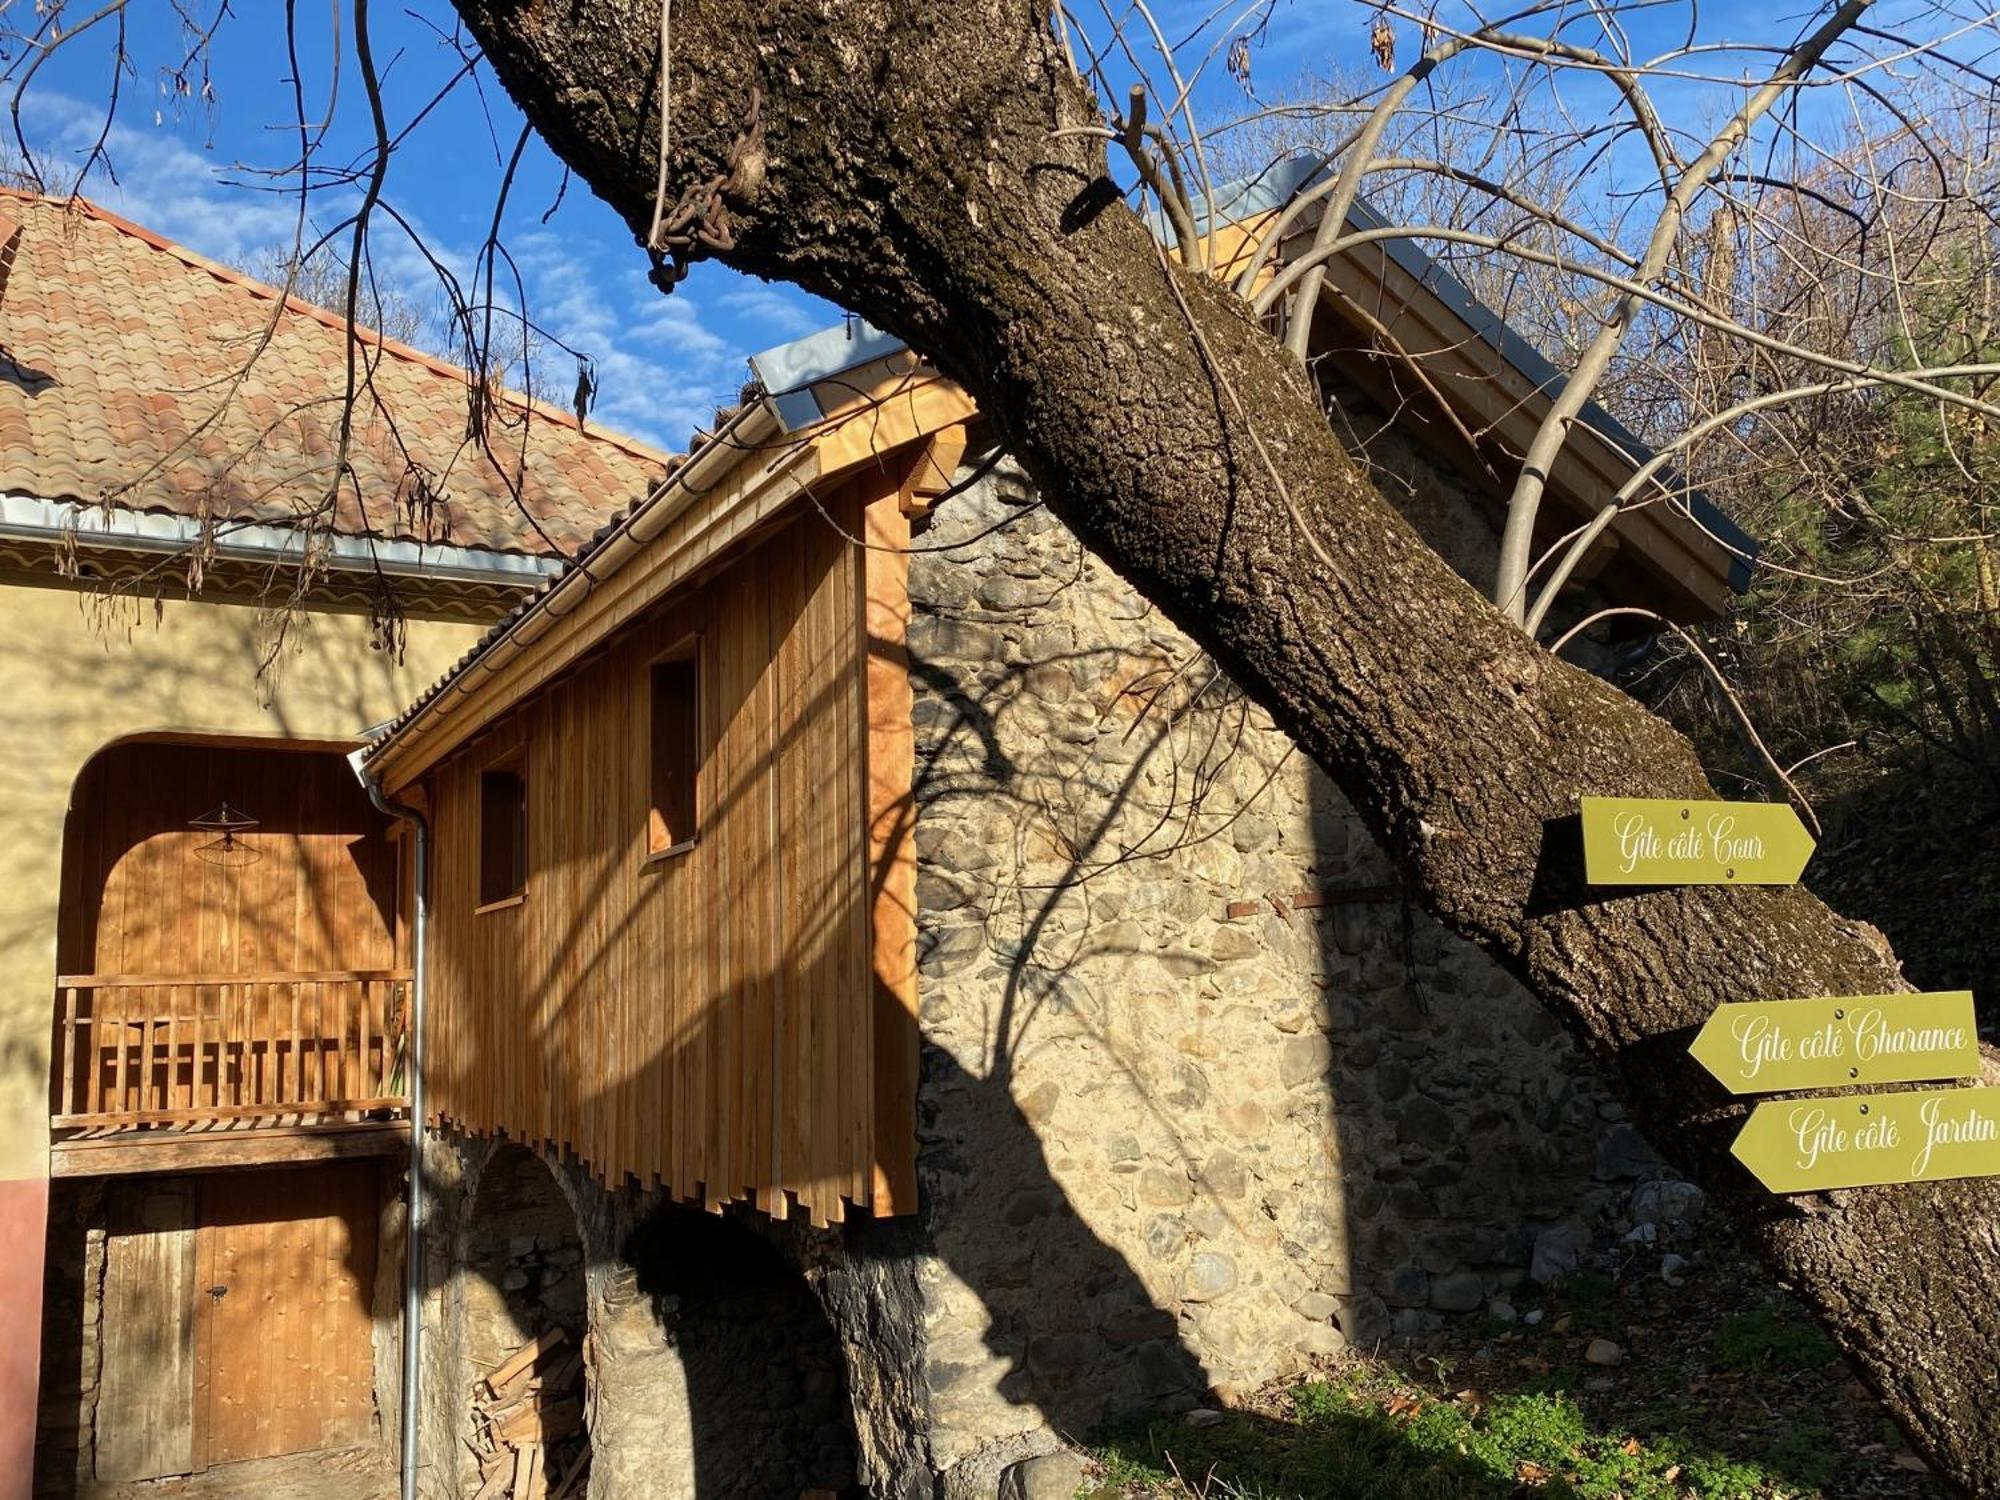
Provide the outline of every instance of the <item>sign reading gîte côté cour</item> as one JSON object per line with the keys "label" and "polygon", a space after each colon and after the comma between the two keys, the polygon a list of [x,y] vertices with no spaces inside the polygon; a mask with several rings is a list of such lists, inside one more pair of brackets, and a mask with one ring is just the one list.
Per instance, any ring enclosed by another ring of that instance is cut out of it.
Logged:
{"label": "sign reading g\u00eete c\u00f4t\u00e9 cour", "polygon": [[1994,1175],[2000,1175],[2000,1089],[1966,1088],[1767,1101],[1758,1104],[1732,1146],[1733,1153],[1771,1192],[1783,1194]]}
{"label": "sign reading g\u00eete c\u00f4t\u00e9 cour", "polygon": [[1721,1004],[1690,1045],[1691,1055],[1734,1094],[1978,1077],[1980,1064],[1973,998],[1969,991]]}
{"label": "sign reading g\u00eete c\u00f4t\u00e9 cour", "polygon": [[1816,845],[1789,804],[1582,796],[1579,800],[1587,881],[1594,885],[1677,885],[1700,884],[1789,885],[1797,882]]}

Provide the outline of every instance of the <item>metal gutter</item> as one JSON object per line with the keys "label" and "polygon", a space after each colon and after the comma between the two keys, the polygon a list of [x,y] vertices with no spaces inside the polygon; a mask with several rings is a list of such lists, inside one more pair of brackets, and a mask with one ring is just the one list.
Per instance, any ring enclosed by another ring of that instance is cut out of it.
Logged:
{"label": "metal gutter", "polygon": [[601,580],[617,571],[735,466],[740,457],[786,431],[772,401],[760,399],[745,405],[625,518],[603,532],[535,596],[483,640],[379,740],[357,752],[358,764],[374,769],[397,750],[421,738],[452,711],[458,701],[503,664],[535,644],[572,612]]}
{"label": "metal gutter", "polygon": [[[74,539],[88,546],[144,553],[181,551],[202,541],[204,523],[194,517],[49,499],[20,492],[0,492],[0,539],[58,545]],[[561,559],[478,548],[325,533],[320,539],[329,567],[345,571],[379,571],[395,576],[530,587],[557,573]],[[306,537],[298,529],[276,524],[231,521],[218,518],[214,555],[224,560],[298,565],[303,559]]]}
{"label": "metal gutter", "polygon": [[430,828],[427,819],[416,808],[391,800],[363,766],[364,749],[350,752],[349,762],[376,808],[388,816],[411,821],[415,834],[412,946],[412,993],[408,1047],[410,1127],[399,1441],[400,1500],[418,1500],[424,1228],[426,1207],[424,1152],[426,1125],[425,1050],[429,905]]}

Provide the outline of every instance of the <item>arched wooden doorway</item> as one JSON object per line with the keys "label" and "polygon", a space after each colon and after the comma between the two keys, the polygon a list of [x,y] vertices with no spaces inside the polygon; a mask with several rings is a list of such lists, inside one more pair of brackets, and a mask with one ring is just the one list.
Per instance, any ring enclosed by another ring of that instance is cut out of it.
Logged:
{"label": "arched wooden doorway", "polygon": [[394,1328],[398,1263],[383,1228],[396,1223],[408,1129],[401,1116],[404,994],[403,848],[336,748],[164,739],[124,741],[101,751],[78,776],[65,825],[54,1004],[51,1182],[38,1482],[53,1493],[211,1470],[204,1493],[259,1495],[279,1464],[306,1462],[352,1479],[354,1495],[378,1493],[383,1469],[374,1372]]}

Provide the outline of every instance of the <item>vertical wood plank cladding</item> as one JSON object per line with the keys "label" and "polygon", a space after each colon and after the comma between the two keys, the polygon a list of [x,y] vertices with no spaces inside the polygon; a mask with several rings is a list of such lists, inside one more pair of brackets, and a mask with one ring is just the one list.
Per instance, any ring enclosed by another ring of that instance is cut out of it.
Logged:
{"label": "vertical wood plank cladding", "polygon": [[813,634],[821,645],[824,684],[809,717],[819,749],[814,760],[815,796],[854,809],[854,815],[821,826],[821,883],[838,897],[828,902],[812,972],[827,976],[814,986],[815,1004],[832,1017],[827,1064],[821,1068],[822,1114],[834,1142],[821,1190],[824,1215],[838,1221],[843,1199],[865,1205],[870,1201],[872,1114],[871,1027],[864,920],[866,871],[861,858],[866,826],[864,747],[861,740],[861,641],[858,624],[859,551],[843,538],[860,536],[863,526],[859,493],[850,487],[831,506],[839,530],[820,528],[811,565]]}
{"label": "vertical wood plank cladding", "polygon": [[[61,972],[221,974],[393,967],[397,855],[382,818],[338,755],[248,747],[139,742],[112,747],[92,760],[78,778],[64,851],[64,888],[77,894],[62,925],[59,958]],[[260,821],[242,840],[254,858],[244,865],[220,866],[197,855],[217,834],[188,825],[223,801]]]}
{"label": "vertical wood plank cladding", "polygon": [[816,1197],[816,1150],[823,1147],[813,1085],[820,1034],[827,1025],[823,1007],[815,1003],[816,976],[808,973],[803,954],[815,913],[815,904],[785,900],[785,894],[818,887],[810,767],[813,747],[809,735],[810,696],[819,670],[806,624],[809,554],[803,529],[793,529],[789,546],[766,548],[766,576],[778,673],[780,730],[774,752],[779,826],[784,832],[774,852],[778,871],[771,894],[780,963],[777,978],[780,1029],[776,1094],[775,1181],[790,1184],[809,1212]]}
{"label": "vertical wood plank cladding", "polygon": [[918,1017],[913,695],[907,669],[909,520],[896,493],[872,499],[866,506],[866,552],[862,604],[867,715],[867,758],[875,1114],[874,1211],[886,1215],[913,1212],[916,1197],[915,1120],[919,1054]]}
{"label": "vertical wood plank cladding", "polygon": [[[778,840],[772,815],[770,617],[764,606],[768,560],[760,555],[757,571],[734,567],[716,585],[722,634],[716,676],[723,691],[716,761],[723,787],[718,814],[722,895],[717,912],[724,936],[711,1030],[719,1041],[715,1092],[723,1103],[716,1179],[706,1183],[709,1198],[736,1199],[766,1175],[770,1134],[765,1127],[770,1057],[770,992],[775,953],[768,892]],[[782,537],[767,548],[783,552]]]}
{"label": "vertical wood plank cladding", "polygon": [[[864,560],[851,541],[863,525],[864,495],[852,489],[824,500],[834,525],[813,509],[753,542],[738,560],[687,587],[435,768],[427,783],[437,835],[431,991],[431,1095],[437,1115],[464,1128],[572,1150],[609,1186],[631,1177],[714,1203],[747,1197],[778,1213],[791,1195],[820,1223],[876,1200],[877,1149],[875,1005],[870,936],[867,666],[862,646]],[[700,666],[696,834],[690,843],[660,855],[648,851],[651,664],[695,638]],[[527,894],[513,906],[477,911],[479,771],[519,751],[529,784],[530,826]]]}
{"label": "vertical wood plank cladding", "polygon": [[[695,849],[651,866],[647,873],[661,882],[670,904],[663,913],[661,975],[670,993],[673,1021],[665,1065],[674,1079],[673,1143],[666,1155],[673,1165],[672,1189],[683,1197],[694,1197],[698,1183],[709,1175],[709,1121],[711,1114],[704,1021],[714,969],[715,924],[708,918],[705,871],[716,855],[714,837],[719,781],[715,752],[718,720],[714,659],[718,644],[715,630],[702,633],[701,732],[704,759],[698,776],[697,805],[700,810]],[[699,623],[702,600],[691,601],[685,625]]]}

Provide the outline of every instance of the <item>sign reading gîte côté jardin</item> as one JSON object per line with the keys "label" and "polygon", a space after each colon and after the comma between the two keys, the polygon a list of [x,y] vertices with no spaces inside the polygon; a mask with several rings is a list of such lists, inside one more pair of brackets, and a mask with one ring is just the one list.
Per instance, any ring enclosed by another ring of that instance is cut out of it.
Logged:
{"label": "sign reading g\u00eete c\u00f4t\u00e9 jardin", "polygon": [[1981,1071],[1972,993],[1952,992],[1721,1004],[1691,1043],[1690,1054],[1733,1093],[1773,1092],[1838,1086],[1971,1078]]}
{"label": "sign reading g\u00eete c\u00f4t\u00e9 jardin", "polygon": [[1587,880],[1592,885],[1676,885],[1699,884],[1787,885],[1797,882],[1816,845],[1789,804],[1583,796],[1579,798]]}
{"label": "sign reading g\u00eete c\u00f4t\u00e9 jardin", "polygon": [[1732,1146],[1732,1153],[1771,1191],[1782,1194],[1993,1175],[2000,1175],[2000,1089],[1966,1088],[1769,1101],[1758,1104]]}

